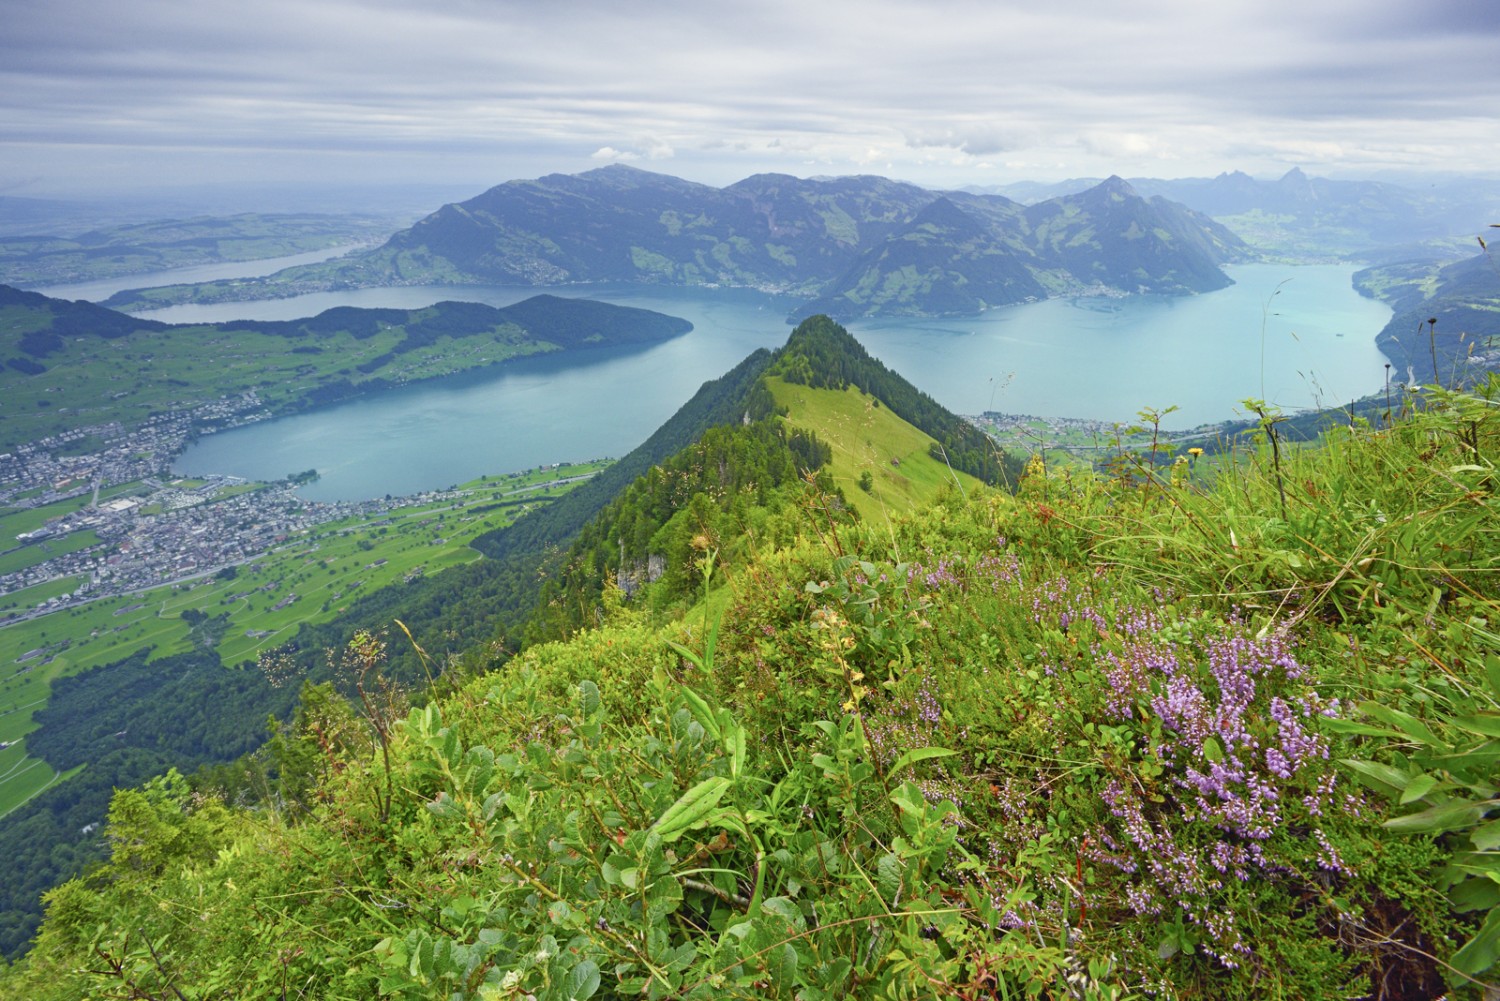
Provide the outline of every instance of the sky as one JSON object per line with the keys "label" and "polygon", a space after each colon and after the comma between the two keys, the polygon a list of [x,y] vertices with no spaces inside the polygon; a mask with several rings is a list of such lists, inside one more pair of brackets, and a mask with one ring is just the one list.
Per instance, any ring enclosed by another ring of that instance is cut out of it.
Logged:
{"label": "sky", "polygon": [[762,171],[807,176],[877,173],[934,188],[1101,176],[1196,177],[1235,169],[1270,178],[1294,167],[1332,177],[1500,173],[1500,4],[1493,0],[993,0],[915,3],[880,0],[307,0],[7,0],[0,7],[0,195],[54,197],[217,184],[446,185],[478,192],[509,179],[581,171],[616,161],[719,186]]}

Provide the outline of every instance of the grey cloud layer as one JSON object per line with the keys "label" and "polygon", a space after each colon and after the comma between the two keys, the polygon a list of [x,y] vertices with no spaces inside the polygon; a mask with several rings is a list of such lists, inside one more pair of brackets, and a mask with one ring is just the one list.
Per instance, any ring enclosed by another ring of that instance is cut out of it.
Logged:
{"label": "grey cloud layer", "polygon": [[676,159],[672,170],[735,177],[765,168],[807,173],[879,168],[917,179],[1008,168],[1023,174],[1117,171],[1179,174],[1320,160],[1349,170],[1401,164],[1486,171],[1500,141],[1500,19],[1490,0],[1442,0],[1419,9],[1407,0],[1216,0],[1060,1],[1041,8],[1013,1],[924,4],[846,0],[741,3],[485,2],[406,3],[375,0],[276,0],[208,5],[177,0],[17,0],[0,17],[0,175],[83,169],[65,156],[104,147],[138,169],[177,150],[180,169],[206,149],[245,158],[276,149],[311,168],[313,151],[391,152],[418,164],[422,150],[451,154],[430,171],[483,171],[530,158],[570,170],[601,158]]}

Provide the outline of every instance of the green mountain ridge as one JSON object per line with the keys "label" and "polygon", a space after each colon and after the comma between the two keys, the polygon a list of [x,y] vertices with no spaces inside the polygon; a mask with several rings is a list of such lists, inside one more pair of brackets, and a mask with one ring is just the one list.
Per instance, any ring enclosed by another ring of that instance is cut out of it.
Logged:
{"label": "green mountain ridge", "polygon": [[[1217,265],[1249,258],[1248,247],[1210,221],[1164,201],[1147,203],[1127,187],[1104,185],[1102,198],[1073,199],[1049,218],[1001,197],[935,192],[873,176],[807,181],[783,175],[758,175],[721,189],[616,164],[583,173],[507,182],[467,201],[445,206],[374,250],[333,262],[286,270],[268,278],[122,293],[107,301],[118,308],[148,309],[176,301],[217,301],[285,295],[318,289],[441,282],[464,284],[546,284],[617,281],[663,284],[752,286],[815,297],[797,316],[824,310],[838,319],[889,312],[926,314],[976,310],[1084,288],[1181,293],[1212,290],[1228,283]],[[1133,204],[1129,214],[1114,206],[1115,197]],[[1040,224],[1054,233],[1051,240],[1035,231]]]}
{"label": "green mountain ridge", "polygon": [[255,394],[257,404],[277,415],[423,379],[496,364],[521,355],[612,345],[649,344],[690,331],[690,322],[651,311],[585,300],[542,295],[499,309],[482,304],[450,301],[415,310],[336,307],[308,319],[173,325],[135,317],[86,302],[60,300],[0,285],[0,450],[86,425],[120,422],[128,428],[141,425],[158,415]]}
{"label": "green mountain ridge", "polygon": [[[852,468],[839,471],[848,492],[892,511],[906,510],[950,482],[981,489],[981,480],[950,470],[967,468],[992,482],[1019,479],[1020,462],[998,456],[981,434],[875,360],[843,329],[822,316],[801,323],[778,351],[757,350],[719,379],[708,382],[642,445],[584,484],[472,543],[486,558],[377,590],[360,589],[339,617],[303,627],[273,657],[320,681],[329,677],[328,651],[343,649],[361,633],[404,622],[443,663],[462,652],[470,666],[499,664],[519,645],[568,634],[603,613],[607,581],[628,580],[638,567],[657,562],[670,571],[650,589],[653,608],[690,601],[697,538],[710,538],[725,562],[743,562],[747,526],[768,526],[809,487],[803,481],[833,458],[821,435],[837,440],[845,431],[828,423],[836,410],[800,406],[790,416],[771,384],[798,387],[812,398],[858,394],[856,408],[877,407],[884,421],[902,423],[912,437],[899,447],[890,443],[889,431],[857,430],[888,458],[904,448],[905,468],[885,471],[867,496],[855,486]],[[210,650],[155,661],[145,652],[59,682],[57,702],[37,716],[42,728],[28,736],[28,745],[59,773],[91,761],[89,789],[72,789],[67,781],[0,822],[0,838],[45,836],[60,846],[48,859],[98,858],[98,839],[77,843],[76,831],[103,818],[86,813],[102,777],[133,783],[165,768],[223,767],[226,746],[243,751],[262,743],[261,723],[270,712],[285,720],[293,693],[270,686],[250,665],[220,667]],[[0,885],[0,943],[12,952],[34,929],[40,877],[29,848]],[[388,675],[410,685],[430,673],[422,652],[397,646],[384,666]],[[217,681],[234,692],[209,708],[186,705],[176,714],[157,703],[167,692],[209,690]],[[347,332],[351,317],[326,314],[294,324],[268,324],[282,336],[309,336],[324,327]],[[842,523],[856,519],[858,506],[835,500],[830,515]],[[527,300],[518,319],[538,310],[537,330],[551,314],[545,301]],[[392,317],[354,310],[370,329]],[[839,499],[840,489],[824,474],[815,488]]]}

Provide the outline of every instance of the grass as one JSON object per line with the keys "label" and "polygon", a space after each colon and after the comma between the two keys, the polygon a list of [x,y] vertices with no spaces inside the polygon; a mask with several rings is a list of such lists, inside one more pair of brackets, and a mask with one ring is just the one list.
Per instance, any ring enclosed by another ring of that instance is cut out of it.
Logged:
{"label": "grass", "polygon": [[0,817],[21,805],[41,792],[76,773],[80,768],[66,773],[58,773],[40,759],[26,756],[23,741],[0,752]]}
{"label": "grass", "polygon": [[62,538],[53,538],[28,544],[0,554],[0,575],[13,573],[39,564],[51,559],[97,545],[102,541],[93,529],[70,533]]}
{"label": "grass", "polygon": [[[32,729],[32,714],[46,703],[53,679],[119,660],[146,646],[153,647],[153,659],[190,650],[193,642],[183,612],[194,609],[212,617],[227,613],[230,622],[216,649],[225,665],[239,665],[290,639],[302,624],[325,622],[340,614],[356,596],[399,584],[411,572],[434,573],[481,558],[467,544],[477,535],[509,523],[524,507],[500,505],[509,501],[559,496],[573,485],[545,486],[555,480],[593,474],[608,464],[604,460],[490,477],[460,485],[454,499],[401,508],[390,513],[323,524],[238,568],[230,580],[212,575],[127,596],[116,597],[0,627],[0,740],[18,740]],[[0,600],[0,609],[34,607],[48,597],[73,591],[79,580],[72,578],[19,591]],[[25,799],[0,787],[0,816]],[[23,661],[18,659],[37,649],[44,652]]]}
{"label": "grass", "polygon": [[[928,455],[933,439],[853,387],[840,391],[815,389],[774,379],[767,380],[778,403],[789,409],[788,424],[814,432],[831,446],[834,455],[827,470],[863,519],[879,524],[895,513],[908,513],[931,501],[941,490],[959,483],[966,492],[984,488],[981,482],[967,474],[951,471],[945,463]],[[868,493],[859,486],[862,474],[869,472],[872,486]]]}
{"label": "grass", "polygon": [[81,577],[73,576],[54,580],[0,595],[0,616],[17,610],[34,608],[47,599],[72,592],[85,580]]}
{"label": "grass", "polygon": [[[0,371],[0,418],[4,426],[0,449],[116,419],[128,427],[140,425],[152,416],[254,391],[272,411],[293,408],[316,387],[344,379],[357,385],[376,378],[399,384],[492,364],[515,357],[554,349],[549,344],[524,340],[522,330],[510,324],[470,337],[439,337],[432,343],[388,359],[368,374],[360,366],[386,355],[404,339],[400,328],[387,327],[367,338],[357,338],[347,331],[317,336],[315,343],[249,330],[195,324],[157,331],[139,330],[127,337],[71,339],[62,353],[47,356],[45,377],[24,376],[9,370]],[[13,322],[34,327],[22,312]],[[295,353],[297,347],[314,347],[317,353]],[[0,322],[18,310],[0,311]]]}
{"label": "grass", "polygon": [[6,509],[0,513],[0,539],[5,543],[12,543],[19,535],[35,531],[51,520],[83,509],[92,501],[92,494],[81,495],[38,507],[26,509]]}

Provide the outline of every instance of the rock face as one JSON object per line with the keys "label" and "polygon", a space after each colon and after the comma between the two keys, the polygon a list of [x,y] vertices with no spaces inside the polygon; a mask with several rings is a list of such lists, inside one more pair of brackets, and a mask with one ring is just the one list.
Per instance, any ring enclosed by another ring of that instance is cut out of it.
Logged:
{"label": "rock face", "polygon": [[822,312],[840,318],[880,315],[952,315],[1088,289],[1124,292],[1190,293],[1217,289],[1229,283],[1219,265],[1249,258],[1248,247],[1210,219],[1162,198],[1145,199],[1125,182],[1113,177],[1091,190],[1026,207],[1001,196],[931,191],[875,176],[809,180],[774,174],[757,175],[721,189],[619,165],[576,174],[504,183],[466,202],[445,206],[373,251],[338,264],[333,281],[375,284],[444,281],[537,284],[602,281],[697,285],[722,284],[767,288],[811,297],[797,313]]}

